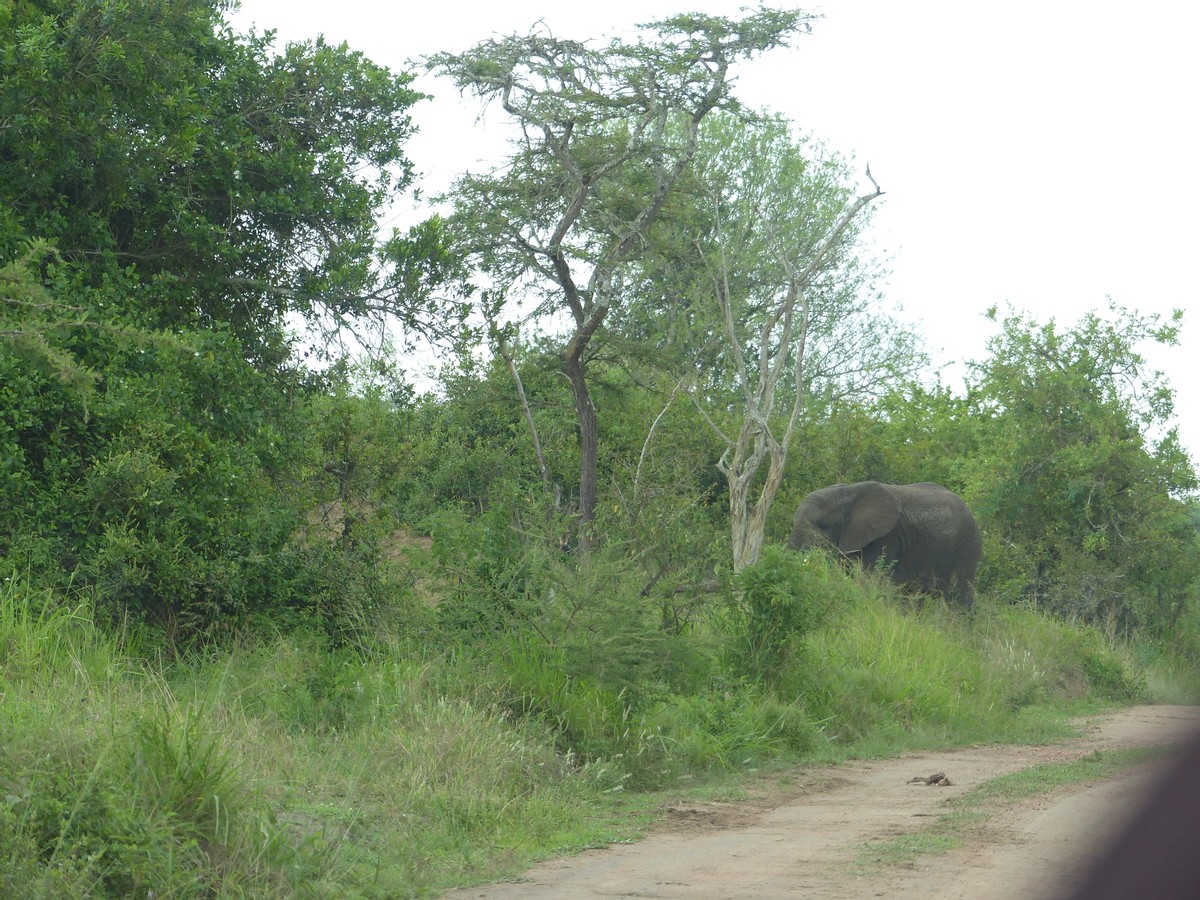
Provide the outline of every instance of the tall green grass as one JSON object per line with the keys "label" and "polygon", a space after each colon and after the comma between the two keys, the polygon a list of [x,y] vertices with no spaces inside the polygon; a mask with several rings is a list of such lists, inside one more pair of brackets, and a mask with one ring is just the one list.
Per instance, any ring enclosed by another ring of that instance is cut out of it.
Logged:
{"label": "tall green grass", "polygon": [[[780,634],[780,616],[796,614],[764,584],[754,615],[715,616],[671,640],[690,643],[676,672],[660,666],[608,675],[580,640],[551,642],[518,631],[475,642],[382,634],[348,648],[325,635],[291,632],[164,664],[150,663],[129,639],[96,630],[86,604],[72,606],[9,582],[0,595],[0,897],[169,897],[418,896],[512,872],[549,853],[629,838],[645,825],[660,791],[765,766],[982,740],[1041,741],[1065,733],[1065,719],[1083,703],[1122,702],[1144,696],[1147,688],[1131,654],[1094,631],[1078,629],[1023,609],[983,610],[972,620],[932,602],[917,610],[885,584],[869,579],[836,585],[836,602],[792,638]],[[770,666],[760,679],[750,662],[762,656]],[[771,630],[765,641],[753,642],[758,625]]]}
{"label": "tall green grass", "polygon": [[596,840],[596,834],[581,836],[578,808],[589,786],[572,772],[542,726],[514,721],[499,708],[483,708],[447,689],[441,668],[399,648],[370,657],[327,647],[319,636],[292,635],[195,668],[179,689],[211,690],[231,739],[239,748],[239,769],[254,781],[296,837],[312,836],[328,849],[328,877],[343,890],[358,889],[399,897],[444,886],[507,857],[526,862],[535,848]]}
{"label": "tall green grass", "polygon": [[38,897],[137,896],[275,895],[291,893],[289,886],[308,872],[236,769],[224,736],[203,709],[178,702],[160,676],[131,660],[118,641],[95,630],[87,606],[58,606],[49,596],[33,595],[10,581],[0,593],[0,758],[0,895]]}
{"label": "tall green grass", "polygon": [[794,671],[790,686],[821,723],[831,747],[848,746],[856,753],[889,752],[905,747],[992,740],[1038,742],[1064,734],[1063,717],[1054,707],[1070,701],[1137,700],[1147,696],[1145,682],[1127,653],[1093,630],[1072,628],[1036,612],[1011,608],[995,611],[983,608],[972,619],[935,601],[918,605],[897,596],[893,586],[867,576],[860,592],[841,608],[835,621],[809,638],[804,666]]}

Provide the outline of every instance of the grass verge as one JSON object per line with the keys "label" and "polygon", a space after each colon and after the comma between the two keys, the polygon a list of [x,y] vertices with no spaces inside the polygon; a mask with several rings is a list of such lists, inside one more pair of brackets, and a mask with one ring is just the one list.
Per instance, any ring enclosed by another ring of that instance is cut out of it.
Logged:
{"label": "grass verge", "polygon": [[[940,607],[911,611],[886,594],[849,598],[837,621],[793,645],[776,647],[776,685],[757,684],[741,669],[722,669],[719,633],[688,633],[687,665],[665,680],[663,665],[622,667],[620,683],[592,664],[602,650],[564,642],[547,649],[530,632],[492,642],[452,642],[439,633],[379,636],[367,646],[347,647],[319,633],[290,632],[251,640],[183,660],[156,663],[125,637],[96,628],[86,604],[68,605],[11,582],[0,588],[0,831],[0,896],[67,897],[421,897],[455,886],[508,878],[541,858],[635,839],[673,803],[690,797],[737,797],[747,774],[783,773],[790,766],[985,741],[1043,743],[1069,734],[1069,717],[1132,698],[1138,683],[1119,652],[1099,639],[1022,610],[982,616],[968,624]],[[898,857],[951,847],[958,833],[949,817],[938,828],[885,851]],[[979,812],[950,811],[962,823]]]}

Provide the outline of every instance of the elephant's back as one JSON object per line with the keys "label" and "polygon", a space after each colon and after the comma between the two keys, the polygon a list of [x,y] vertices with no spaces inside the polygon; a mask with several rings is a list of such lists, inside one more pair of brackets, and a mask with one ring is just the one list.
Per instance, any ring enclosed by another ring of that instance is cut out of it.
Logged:
{"label": "elephant's back", "polygon": [[887,487],[902,501],[906,508],[933,507],[958,510],[967,510],[966,504],[958,494],[940,484],[929,482],[919,482],[903,485],[892,485]]}
{"label": "elephant's back", "polygon": [[949,538],[961,539],[969,543],[980,541],[980,533],[975,518],[961,497],[944,486],[930,482],[920,482],[911,484],[892,486],[892,490],[900,500],[914,525],[923,531]]}

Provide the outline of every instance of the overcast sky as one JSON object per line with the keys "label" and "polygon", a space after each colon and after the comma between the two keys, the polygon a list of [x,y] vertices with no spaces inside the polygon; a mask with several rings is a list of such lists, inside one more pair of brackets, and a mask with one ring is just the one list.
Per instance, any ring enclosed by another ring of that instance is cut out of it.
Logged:
{"label": "overcast sky", "polygon": [[[960,0],[828,0],[803,7],[825,16],[791,50],[777,51],[739,70],[737,92],[745,102],[778,111],[843,154],[868,164],[886,193],[875,216],[874,237],[890,264],[886,295],[927,338],[927,349],[957,389],[965,360],[981,359],[996,327],[982,316],[986,308],[1006,305],[1066,324],[1113,301],[1145,313],[1187,309],[1181,346],[1165,350],[1145,348],[1151,367],[1163,370],[1176,390],[1179,432],[1195,457],[1200,457],[1200,306],[1197,286],[1200,192],[1194,167],[1200,158],[1200,127],[1196,114],[1200,72],[1200,4],[1168,0],[1145,0],[1137,5],[1069,0],[1015,0],[1006,4],[965,3]],[[540,18],[556,36],[580,40],[629,35],[634,24],[686,11],[733,15],[745,4],[734,0],[613,0],[597,3],[443,0],[417,4],[360,0],[242,0],[235,27],[277,30],[282,41],[326,35],[395,70],[408,70],[407,61],[438,51],[460,51],[487,37],[527,32]],[[450,85],[422,77],[416,86],[435,97],[413,108],[421,132],[408,147],[429,194],[497,149],[500,129],[476,122],[477,106],[460,100]]]}

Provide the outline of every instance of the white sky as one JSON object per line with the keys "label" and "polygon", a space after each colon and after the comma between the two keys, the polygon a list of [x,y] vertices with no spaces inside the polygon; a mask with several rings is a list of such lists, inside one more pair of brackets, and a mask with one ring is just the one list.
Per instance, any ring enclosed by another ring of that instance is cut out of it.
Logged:
{"label": "white sky", "polygon": [[[1152,368],[1164,370],[1176,392],[1176,413],[1183,441],[1200,457],[1200,309],[1196,277],[1200,186],[1193,168],[1200,159],[1200,50],[1200,4],[1171,0],[1146,0],[1136,5],[1076,0],[1012,0],[1004,5],[938,0],[826,0],[803,7],[824,14],[808,37],[739,69],[738,94],[747,104],[772,108],[871,170],[886,193],[876,213],[874,234],[890,265],[886,294],[927,337],[927,348],[957,390],[963,360],[981,359],[996,327],[982,316],[987,307],[1006,304],[1065,325],[1113,301],[1144,313],[1187,309],[1179,348],[1143,348]],[[487,37],[526,32],[541,18],[556,36],[582,40],[627,33],[634,24],[690,10],[734,16],[745,3],[735,0],[610,0],[596,3],[465,0],[433,0],[424,4],[350,0],[244,0],[233,20],[236,28],[276,29],[282,41],[326,35],[395,70],[410,70],[407,61],[438,51],[461,51]],[[422,77],[415,86],[435,96],[412,110],[421,133],[407,146],[428,195],[443,190],[454,176],[500,148],[500,127],[476,122],[478,106],[460,100],[451,85]]]}

